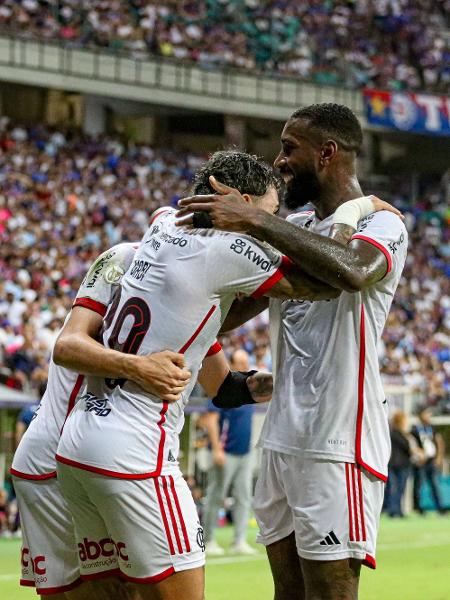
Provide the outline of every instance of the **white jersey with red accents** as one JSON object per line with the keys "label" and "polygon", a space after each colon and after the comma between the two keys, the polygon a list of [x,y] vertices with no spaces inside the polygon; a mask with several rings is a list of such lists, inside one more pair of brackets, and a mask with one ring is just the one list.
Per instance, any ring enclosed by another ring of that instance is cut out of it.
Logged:
{"label": "white jersey with red accents", "polygon": [[[377,347],[406,259],[408,240],[407,232],[401,220],[391,212],[382,211],[372,214],[360,221],[353,239],[362,239],[380,249],[386,257],[387,271],[385,276],[374,285],[358,293],[342,292],[339,298],[328,301],[285,301],[271,300],[270,312],[272,349],[274,361],[275,380],[273,397],[269,407],[259,442],[259,446],[288,454],[301,455],[305,454],[329,460],[356,462],[384,481],[387,476],[387,465],[390,455],[390,441],[386,403],[379,372]],[[332,223],[331,216],[322,221],[312,213],[303,213],[290,216],[290,221],[313,232],[328,236]]]}
{"label": "white jersey with red accents", "polygon": [[103,343],[107,346],[126,352],[143,355],[167,349],[184,353],[187,367],[192,372],[192,379],[179,401],[170,405],[147,393],[132,381],[115,381],[89,377],[86,395],[79,402],[68,419],[58,448],[58,461],[113,477],[142,479],[157,476],[177,466],[179,443],[178,437],[184,422],[184,408],[207,350],[212,344],[237,293],[257,296],[262,295],[283,277],[281,256],[270,248],[247,236],[210,230],[188,232],[176,226],[175,210],[167,209],[160,213],[145,235],[130,267],[122,280],[121,293],[106,316]]}
{"label": "white jersey with red accents", "polygon": [[[50,359],[47,389],[29,427],[25,433],[16,451],[12,464],[11,473],[19,477],[40,480],[56,476],[56,464],[55,455],[61,432],[67,416],[84,390],[84,377],[68,369],[57,365]],[[90,268],[79,289],[74,306],[83,306],[104,316],[123,275],[130,265],[138,244],[124,243],[113,247],[98,257]]]}

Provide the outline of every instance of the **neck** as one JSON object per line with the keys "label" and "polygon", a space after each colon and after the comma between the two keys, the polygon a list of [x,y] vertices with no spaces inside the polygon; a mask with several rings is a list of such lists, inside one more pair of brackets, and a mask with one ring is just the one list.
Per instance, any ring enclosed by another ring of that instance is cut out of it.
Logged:
{"label": "neck", "polygon": [[333,214],[340,205],[350,200],[363,196],[363,193],[361,187],[355,174],[341,181],[338,177],[326,187],[324,187],[323,193],[313,204],[316,210],[316,215],[322,220]]}

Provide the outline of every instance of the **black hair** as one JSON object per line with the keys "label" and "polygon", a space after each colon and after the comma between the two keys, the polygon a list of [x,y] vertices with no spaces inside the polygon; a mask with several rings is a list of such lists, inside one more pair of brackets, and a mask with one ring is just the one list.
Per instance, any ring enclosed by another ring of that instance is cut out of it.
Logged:
{"label": "black hair", "polygon": [[245,193],[256,196],[263,196],[271,185],[279,190],[282,182],[274,171],[272,167],[260,160],[257,156],[234,150],[216,151],[209,159],[195,174],[193,185],[193,194],[208,194],[216,192],[209,183],[209,177],[213,176],[220,182],[226,185],[237,189],[241,194]]}
{"label": "black hair", "polygon": [[297,110],[291,115],[290,119],[303,119],[309,121],[309,126],[317,131],[324,137],[329,137],[333,139],[345,150],[359,153],[362,145],[363,135],[361,126],[356,116],[349,108],[344,105],[333,103],[322,103],[311,105]]}

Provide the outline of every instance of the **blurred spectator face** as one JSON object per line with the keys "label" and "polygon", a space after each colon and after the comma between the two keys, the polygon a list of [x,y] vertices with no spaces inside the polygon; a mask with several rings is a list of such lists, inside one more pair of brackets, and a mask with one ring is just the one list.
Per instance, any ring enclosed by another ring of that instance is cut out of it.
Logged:
{"label": "blurred spectator face", "polygon": [[393,428],[403,432],[406,432],[408,429],[409,419],[408,421],[408,416],[405,412],[401,411],[396,411],[398,412],[395,412],[392,418],[392,424]]}
{"label": "blurred spectator face", "polygon": [[425,425],[430,425],[431,421],[432,413],[430,409],[425,409],[420,412],[419,417],[420,421]]}
{"label": "blurred spectator face", "polygon": [[249,366],[249,357],[248,353],[244,350],[236,350],[233,354],[231,358],[230,363],[232,370],[239,371],[245,371],[243,372],[249,371],[250,367]]}

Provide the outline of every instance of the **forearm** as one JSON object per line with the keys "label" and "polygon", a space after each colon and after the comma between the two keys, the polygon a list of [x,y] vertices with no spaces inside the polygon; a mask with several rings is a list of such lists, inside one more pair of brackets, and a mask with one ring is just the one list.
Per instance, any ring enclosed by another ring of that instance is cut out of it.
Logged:
{"label": "forearm", "polygon": [[220,333],[221,334],[228,332],[240,326],[256,316],[270,305],[268,298],[264,297],[257,299],[250,297],[245,297],[234,301],[229,311],[221,328]]}
{"label": "forearm", "polygon": [[253,221],[248,223],[248,233],[257,238],[270,244],[288,257],[305,272],[334,288],[350,291],[357,289],[357,281],[363,281],[367,278],[360,263],[358,253],[348,245],[344,245],[339,241],[302,229],[291,223],[262,211],[257,210]]}
{"label": "forearm", "polygon": [[218,417],[218,413],[209,413],[207,416],[206,422],[205,424],[209,442],[213,451],[222,449],[222,445],[220,439]]}
{"label": "forearm", "polygon": [[55,345],[53,356],[54,362],[59,365],[85,375],[91,375],[100,377],[133,379],[135,362],[137,357],[106,348],[87,334],[81,333],[71,333],[69,334],[60,336]]}

